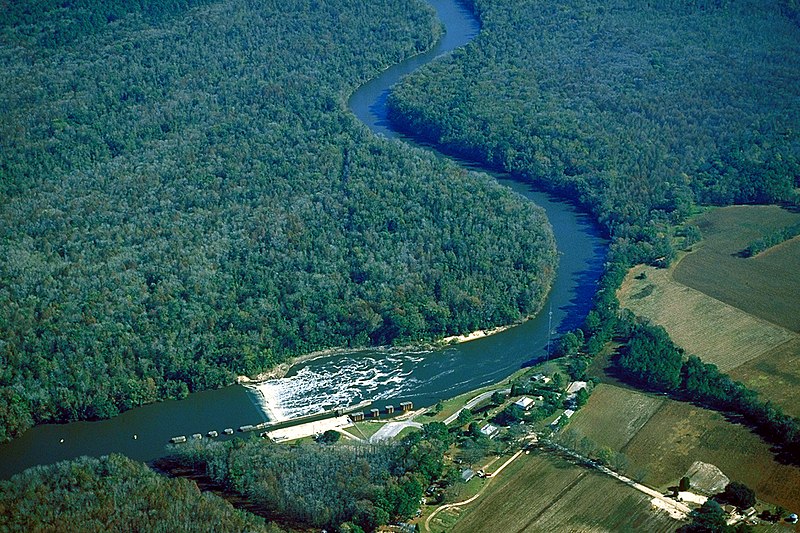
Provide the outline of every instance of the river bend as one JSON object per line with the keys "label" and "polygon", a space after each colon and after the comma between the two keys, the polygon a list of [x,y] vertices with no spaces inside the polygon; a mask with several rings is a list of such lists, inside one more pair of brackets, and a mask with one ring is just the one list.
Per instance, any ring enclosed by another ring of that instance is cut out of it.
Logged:
{"label": "river bend", "polygon": [[[83,455],[101,455],[116,451],[137,460],[148,461],[164,455],[166,442],[172,435],[188,435],[264,421],[270,411],[275,418],[291,417],[330,407],[350,405],[372,399],[376,408],[409,400],[421,407],[502,379],[524,365],[547,356],[548,332],[558,332],[580,325],[589,309],[602,268],[606,245],[588,217],[568,204],[504,175],[492,173],[499,182],[544,208],[552,225],[560,254],[559,268],[543,312],[535,318],[496,335],[435,350],[406,349],[379,349],[339,353],[300,363],[291,368],[285,378],[264,382],[256,392],[237,386],[193,394],[183,401],[167,401],[134,409],[110,420],[38,426],[10,443],[0,446],[0,478],[6,478],[28,467]],[[447,29],[445,35],[432,50],[398,64],[359,88],[347,102],[352,112],[375,133],[411,142],[393,130],[386,118],[385,103],[390,87],[406,74],[467,43],[479,33],[478,20],[456,0],[429,0]]]}

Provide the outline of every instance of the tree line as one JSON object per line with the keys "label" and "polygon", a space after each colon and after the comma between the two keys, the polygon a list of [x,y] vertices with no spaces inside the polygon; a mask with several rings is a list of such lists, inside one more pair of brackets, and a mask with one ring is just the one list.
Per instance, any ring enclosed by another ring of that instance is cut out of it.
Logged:
{"label": "tree line", "polygon": [[752,257],[772,247],[792,239],[800,234],[800,223],[778,230],[762,238],[757,239],[748,244],[742,251],[741,254],[744,257]]}
{"label": "tree line", "polygon": [[214,494],[199,491],[195,482],[182,479],[170,479],[155,473],[146,466],[120,455],[113,454],[99,458],[86,457],[28,469],[6,481],[0,481],[0,530],[14,532],[45,531],[101,531],[118,532],[141,531],[207,531],[212,524],[215,531],[239,532],[244,531],[279,533],[282,529],[252,514],[233,508],[230,504]]}
{"label": "tree line", "polygon": [[618,367],[626,378],[638,385],[647,389],[670,393],[681,399],[696,402],[707,407],[740,416],[769,441],[778,444],[787,456],[796,461],[800,458],[800,422],[769,401],[760,401],[757,393],[719,370],[715,365],[702,362],[698,357],[691,355],[686,358],[683,350],[674,344],[662,327],[639,322],[634,324],[617,360]]}

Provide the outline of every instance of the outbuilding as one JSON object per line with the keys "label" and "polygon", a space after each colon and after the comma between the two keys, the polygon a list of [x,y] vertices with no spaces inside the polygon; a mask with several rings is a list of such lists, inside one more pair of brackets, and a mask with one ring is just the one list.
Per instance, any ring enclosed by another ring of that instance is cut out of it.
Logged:
{"label": "outbuilding", "polygon": [[497,435],[499,431],[498,427],[491,424],[487,423],[480,430],[481,434],[482,434],[490,438],[490,439]]}
{"label": "outbuilding", "polygon": [[527,397],[523,397],[512,404],[526,411],[530,410],[535,404],[534,399]]}

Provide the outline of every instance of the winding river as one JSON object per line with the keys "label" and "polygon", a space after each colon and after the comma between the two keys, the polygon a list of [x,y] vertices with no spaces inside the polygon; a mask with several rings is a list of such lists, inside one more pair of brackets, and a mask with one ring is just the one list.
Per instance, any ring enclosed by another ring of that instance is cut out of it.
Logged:
{"label": "winding river", "polygon": [[[579,325],[588,311],[602,268],[606,246],[588,217],[566,203],[501,174],[492,174],[499,182],[543,207],[550,219],[561,255],[558,272],[543,312],[535,318],[499,334],[435,350],[405,349],[379,349],[339,353],[306,361],[292,367],[286,377],[261,384],[256,391],[237,386],[193,394],[184,400],[163,402],[134,409],[110,420],[38,426],[13,442],[0,446],[0,478],[6,478],[28,467],[83,455],[100,455],[117,452],[145,462],[163,455],[169,437],[233,428],[266,420],[268,411],[275,418],[292,417],[331,407],[352,405],[368,399],[378,408],[408,400],[421,407],[502,379],[524,365],[546,357],[549,333],[562,331]],[[351,97],[348,107],[374,132],[390,138],[402,137],[386,121],[385,101],[390,87],[404,75],[470,41],[480,31],[476,19],[456,0],[429,0],[445,25],[446,33],[434,49],[384,71],[380,76],[359,88]]]}

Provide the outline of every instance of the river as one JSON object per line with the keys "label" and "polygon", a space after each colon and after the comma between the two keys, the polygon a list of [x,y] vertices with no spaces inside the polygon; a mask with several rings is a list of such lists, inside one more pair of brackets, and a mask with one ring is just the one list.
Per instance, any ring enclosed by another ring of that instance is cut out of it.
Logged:
{"label": "river", "polygon": [[[86,455],[97,456],[117,451],[137,460],[148,461],[163,455],[169,437],[233,428],[266,420],[267,409],[280,419],[331,407],[350,405],[370,399],[376,408],[411,400],[417,408],[501,380],[524,365],[546,357],[549,332],[561,332],[581,324],[590,307],[605,256],[606,244],[588,217],[569,204],[501,174],[492,174],[499,182],[543,207],[552,225],[560,254],[559,269],[541,315],[520,325],[491,336],[435,350],[408,349],[380,349],[339,353],[300,363],[291,368],[286,377],[261,384],[257,393],[238,385],[190,395],[186,400],[162,402],[134,409],[110,420],[37,426],[9,444],[0,445],[0,478],[6,478],[28,467]],[[469,42],[480,31],[476,19],[455,0],[429,0],[446,26],[446,33],[433,50],[392,67],[357,90],[349,100],[350,109],[374,132],[392,138],[401,137],[387,123],[384,103],[389,89],[400,77],[437,57]]]}

